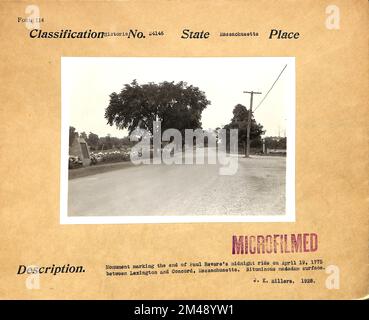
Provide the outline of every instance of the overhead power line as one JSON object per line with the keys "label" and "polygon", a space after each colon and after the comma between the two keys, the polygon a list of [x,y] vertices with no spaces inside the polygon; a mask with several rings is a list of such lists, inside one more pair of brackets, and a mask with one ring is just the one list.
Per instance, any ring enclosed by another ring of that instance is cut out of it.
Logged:
{"label": "overhead power line", "polygon": [[263,99],[261,101],[254,110],[254,112],[259,108],[268,95],[269,93],[273,88],[276,83],[279,79],[282,74],[286,68],[287,66],[287,64],[286,64],[274,82],[271,87],[267,92]]}

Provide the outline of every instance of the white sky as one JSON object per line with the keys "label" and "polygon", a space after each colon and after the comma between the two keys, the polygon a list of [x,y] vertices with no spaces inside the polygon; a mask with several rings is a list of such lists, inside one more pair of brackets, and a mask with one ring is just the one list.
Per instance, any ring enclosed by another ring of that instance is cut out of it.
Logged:
{"label": "white sky", "polygon": [[184,81],[201,89],[212,103],[202,112],[202,123],[203,129],[221,127],[231,121],[233,107],[239,103],[249,108],[250,96],[242,91],[260,91],[263,95],[254,95],[254,108],[258,105],[286,64],[287,67],[266,99],[255,113],[255,119],[265,127],[267,136],[284,136],[290,107],[288,100],[292,90],[295,69],[294,58],[280,57],[254,58],[250,57],[240,58],[113,58],[80,58],[62,57],[62,95],[63,107],[67,106],[69,113],[69,124],[79,132],[93,132],[101,136],[108,134],[118,137],[123,137],[127,135],[127,130],[119,130],[114,126],[107,125],[104,116],[105,109],[109,103],[109,95],[113,92],[119,93],[125,83],[130,83],[134,78],[141,84],[149,82],[176,81]]}

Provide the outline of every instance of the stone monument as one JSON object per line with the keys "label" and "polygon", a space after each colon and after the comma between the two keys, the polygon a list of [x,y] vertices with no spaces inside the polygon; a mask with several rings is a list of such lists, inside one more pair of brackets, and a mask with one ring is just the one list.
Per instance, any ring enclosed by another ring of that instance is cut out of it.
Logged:
{"label": "stone monument", "polygon": [[69,149],[69,155],[77,156],[82,160],[83,164],[83,166],[87,166],[90,165],[91,159],[90,161],[90,156],[89,147],[85,139],[81,137],[80,137],[76,134],[73,140],[72,144]]}

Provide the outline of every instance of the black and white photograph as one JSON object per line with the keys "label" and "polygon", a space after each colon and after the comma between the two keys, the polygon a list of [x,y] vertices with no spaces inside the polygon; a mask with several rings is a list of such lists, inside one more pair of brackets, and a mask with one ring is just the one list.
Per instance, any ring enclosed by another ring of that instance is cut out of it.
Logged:
{"label": "black and white photograph", "polygon": [[295,148],[295,59],[291,57],[154,58],[128,57],[61,57],[62,123],[61,178],[61,223],[154,223],[177,222],[232,222],[295,221],[295,216]]}

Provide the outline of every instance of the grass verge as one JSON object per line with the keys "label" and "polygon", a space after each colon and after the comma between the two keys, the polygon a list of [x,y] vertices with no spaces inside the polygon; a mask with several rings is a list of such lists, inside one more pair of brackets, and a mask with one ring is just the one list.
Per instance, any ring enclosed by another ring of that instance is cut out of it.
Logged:
{"label": "grass verge", "polygon": [[101,164],[85,167],[74,169],[70,169],[68,175],[69,180],[75,179],[78,178],[97,174],[111,171],[118,170],[130,167],[135,166],[131,161],[125,161],[127,162],[109,163],[105,164]]}

